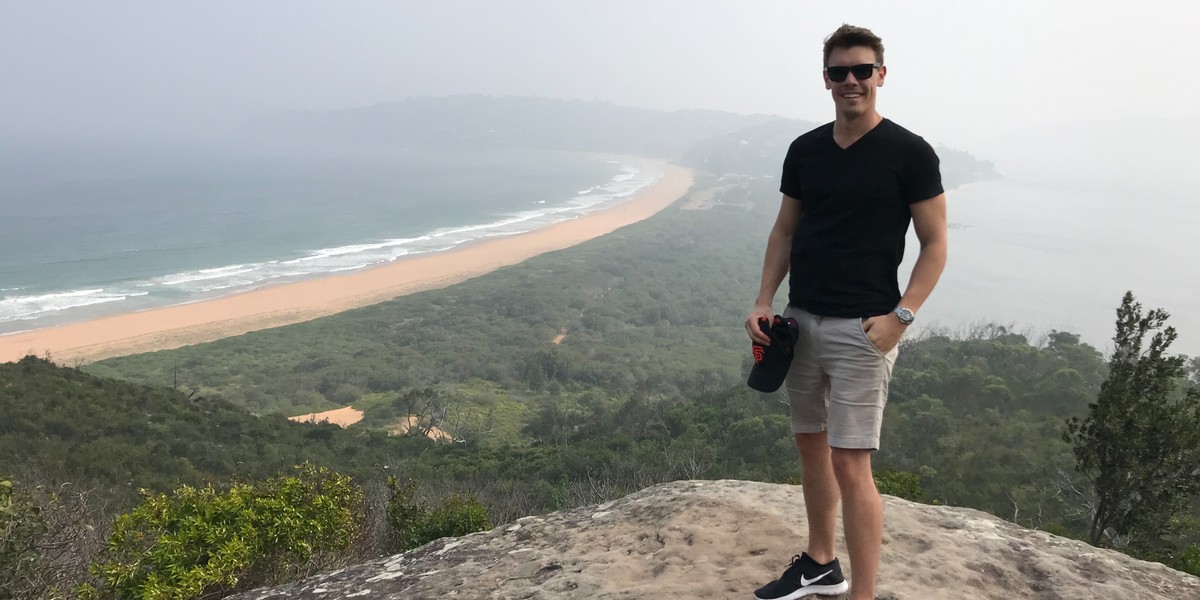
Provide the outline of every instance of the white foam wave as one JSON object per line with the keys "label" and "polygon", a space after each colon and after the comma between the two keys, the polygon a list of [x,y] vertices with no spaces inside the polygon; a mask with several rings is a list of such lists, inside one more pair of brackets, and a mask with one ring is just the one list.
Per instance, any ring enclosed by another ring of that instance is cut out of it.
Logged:
{"label": "white foam wave", "polygon": [[252,271],[254,267],[242,264],[190,271],[169,275],[151,280],[151,283],[170,286],[195,282],[225,278]]}
{"label": "white foam wave", "polygon": [[[444,227],[417,236],[388,239],[316,249],[296,257],[189,270],[122,284],[128,290],[92,289],[34,295],[0,297],[0,321],[27,320],[89,305],[119,302],[133,297],[151,295],[151,301],[163,302],[189,301],[280,282],[355,270],[392,261],[400,258],[445,251],[481,239],[520,234],[609,207],[620,202],[661,178],[662,174],[613,161],[619,172],[606,183],[593,186],[569,197],[537,199],[535,209],[502,215],[489,222]],[[2,291],[13,292],[21,288],[10,288]]]}
{"label": "white foam wave", "polygon": [[99,304],[117,302],[132,297],[148,295],[148,292],[135,292],[111,291],[100,288],[23,296],[8,296],[0,298],[0,322],[26,320],[37,318],[45,314]]}

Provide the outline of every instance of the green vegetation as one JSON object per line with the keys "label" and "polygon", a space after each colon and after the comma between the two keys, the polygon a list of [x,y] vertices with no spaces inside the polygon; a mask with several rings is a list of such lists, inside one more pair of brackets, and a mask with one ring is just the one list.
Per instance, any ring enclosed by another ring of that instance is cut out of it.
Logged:
{"label": "green vegetation", "polygon": [[388,461],[396,446],[385,433],[365,430],[344,431],[333,425],[309,425],[290,422],[278,415],[255,416],[223,400],[96,377],[28,356],[17,363],[0,364],[0,448],[0,472],[53,488],[68,480],[78,489],[95,489],[122,509],[137,500],[137,488],[165,491],[183,484],[199,486],[216,481],[263,479],[307,460],[358,476],[368,476]]}
{"label": "green vegetation", "polygon": [[471,494],[454,494],[442,500],[438,506],[432,508],[413,499],[416,484],[410,481],[402,482],[394,477],[389,477],[385,483],[391,494],[387,504],[388,537],[387,552],[399,553],[443,537],[456,537],[469,533],[491,529],[492,525],[487,516],[487,508]]}
{"label": "green vegetation", "polygon": [[[13,483],[8,480],[0,480],[0,580],[12,582],[22,581],[26,577],[26,573],[33,570],[40,557],[37,541],[46,531],[46,526],[34,505],[28,501],[13,495]],[[5,585],[0,591],[0,599],[7,600],[18,596]]]}
{"label": "green vegetation", "polygon": [[[1184,529],[1194,535],[1200,532],[1193,521],[1185,527],[1180,517],[1186,516],[1191,500],[1200,493],[1200,390],[1191,388],[1181,395],[1175,392],[1184,374],[1185,357],[1167,355],[1167,350],[1176,337],[1175,329],[1165,325],[1168,314],[1160,309],[1144,312],[1131,293],[1126,294],[1118,311],[1115,350],[1109,362],[1109,374],[1085,418],[1073,417],[1063,438],[1072,443],[1078,471],[1086,476],[1093,494],[1088,505],[1091,518],[1088,537],[1094,545],[1122,548],[1139,555],[1172,557],[1178,551],[1171,542]],[[1191,546],[1192,557],[1200,546]]]}
{"label": "green vegetation", "polygon": [[105,552],[91,570],[100,580],[99,586],[85,585],[81,597],[103,599],[176,600],[227,595],[233,591],[284,582],[336,564],[337,552],[346,548],[358,532],[362,492],[346,477],[306,464],[293,475],[274,478],[256,485],[236,484],[221,493],[210,486],[199,488],[183,486],[170,495],[145,493],[144,504],[117,518]]}

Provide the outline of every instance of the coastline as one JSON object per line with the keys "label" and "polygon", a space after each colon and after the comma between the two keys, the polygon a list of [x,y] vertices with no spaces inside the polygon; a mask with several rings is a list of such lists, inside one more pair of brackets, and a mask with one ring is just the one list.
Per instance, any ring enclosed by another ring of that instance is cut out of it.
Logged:
{"label": "coastline", "polygon": [[640,163],[651,163],[664,173],[661,179],[636,193],[634,197],[611,208],[521,234],[480,241],[447,251],[407,258],[349,273],[271,286],[214,299],[110,316],[71,324],[0,335],[0,362],[16,361],[28,354],[47,357],[63,365],[125,355],[180,347],[309,320],[385,301],[402,295],[445,287],[545,253],[567,248],[653,216],[687,194],[695,176],[691,170],[659,160],[637,158]]}

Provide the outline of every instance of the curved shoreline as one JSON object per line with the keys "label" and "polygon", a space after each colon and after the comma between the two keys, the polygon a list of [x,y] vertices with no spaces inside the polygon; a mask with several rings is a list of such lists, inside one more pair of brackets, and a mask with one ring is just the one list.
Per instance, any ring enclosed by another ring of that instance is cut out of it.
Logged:
{"label": "curved shoreline", "polygon": [[521,234],[477,242],[450,251],[404,259],[355,272],[278,285],[214,299],[117,315],[54,327],[0,335],[0,362],[15,361],[28,354],[45,356],[63,365],[130,354],[175,348],[314,319],[420,291],[445,287],[545,253],[567,248],[653,216],[684,196],[693,183],[694,172],[656,159],[632,158],[628,159],[663,170],[663,177],[625,202],[611,208]]}

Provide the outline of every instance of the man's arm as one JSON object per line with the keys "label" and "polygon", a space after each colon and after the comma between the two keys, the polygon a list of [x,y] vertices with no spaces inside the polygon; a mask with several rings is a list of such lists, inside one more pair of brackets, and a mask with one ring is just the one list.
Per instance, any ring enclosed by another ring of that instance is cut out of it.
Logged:
{"label": "man's arm", "polygon": [[[920,252],[899,305],[917,313],[934,288],[944,268],[947,258],[947,223],[945,194],[940,194],[932,198],[910,205],[914,230],[920,243]],[[870,340],[882,351],[889,351],[898,344],[905,327],[893,313],[870,318],[863,324]]]}
{"label": "man's arm", "polygon": [[803,213],[799,201],[783,194],[779,214],[769,235],[764,260],[760,288],[754,307],[744,323],[750,338],[754,341],[769,345],[770,339],[760,329],[757,323],[760,318],[771,319],[774,314],[772,305],[775,294],[789,270],[792,238]]}
{"label": "man's arm", "polygon": [[910,205],[914,231],[920,243],[920,252],[899,305],[908,308],[916,314],[927,299],[935,287],[946,265],[948,246],[946,198],[944,193],[933,198]]}

